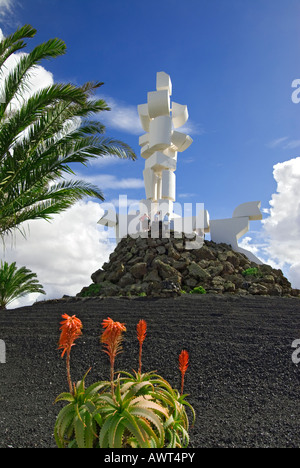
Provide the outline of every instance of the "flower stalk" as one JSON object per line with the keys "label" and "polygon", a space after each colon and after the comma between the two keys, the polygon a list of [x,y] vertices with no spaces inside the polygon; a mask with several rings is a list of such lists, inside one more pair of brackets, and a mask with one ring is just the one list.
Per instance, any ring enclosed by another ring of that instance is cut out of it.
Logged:
{"label": "flower stalk", "polygon": [[71,316],[67,314],[63,314],[62,317],[64,320],[60,322],[62,326],[60,327],[61,333],[58,345],[58,349],[62,349],[63,351],[61,357],[63,358],[66,353],[66,359],[67,379],[69,387],[70,393],[73,394],[73,387],[71,378],[70,363],[70,358],[71,348],[75,345],[74,341],[82,335],[82,322],[75,315]]}
{"label": "flower stalk", "polygon": [[122,351],[122,340],[123,338],[122,333],[126,331],[125,324],[118,322],[113,321],[110,317],[102,321],[102,326],[104,330],[101,337],[101,341],[104,347],[103,351],[109,356],[110,362],[110,371],[111,391],[113,397],[114,395],[114,371],[115,359],[118,354]]}
{"label": "flower stalk", "polygon": [[179,369],[181,373],[181,395],[183,395],[184,383],[185,378],[185,374],[188,368],[189,360],[189,354],[186,350],[182,350],[179,356]]}
{"label": "flower stalk", "polygon": [[142,349],[143,343],[146,337],[147,325],[146,321],[144,320],[140,320],[137,325],[137,336],[139,343],[139,374],[141,374],[142,364]]}

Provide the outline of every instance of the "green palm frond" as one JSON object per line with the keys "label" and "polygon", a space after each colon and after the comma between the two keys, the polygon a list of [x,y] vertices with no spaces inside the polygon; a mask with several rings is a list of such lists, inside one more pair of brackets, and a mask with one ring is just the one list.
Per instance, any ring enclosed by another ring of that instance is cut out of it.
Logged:
{"label": "green palm frond", "polygon": [[24,91],[28,88],[31,75],[42,60],[55,58],[65,53],[66,46],[62,40],[52,39],[35,47],[30,53],[22,55],[16,65],[7,73],[6,62],[10,55],[27,46],[25,39],[34,37],[37,31],[27,24],[0,42],[0,87],[6,102],[0,104],[0,237],[20,226],[23,222],[40,218],[50,220],[53,215],[67,209],[83,197],[94,197],[100,200],[104,199],[102,191],[98,188],[83,181],[62,181],[64,174],[73,174],[72,163],[78,163],[86,165],[90,159],[107,156],[114,156],[133,160],[137,158],[130,146],[121,141],[104,136],[105,128],[94,116],[110,109],[106,102],[93,96],[104,83],[91,80],[79,87],[72,84],[54,84],[37,92],[29,94],[29,98],[24,98]]}
{"label": "green palm frond", "polygon": [[37,275],[25,267],[17,268],[16,263],[9,264],[6,262],[1,261],[0,268],[0,309],[5,309],[7,305],[13,301],[30,293],[38,293],[45,294],[42,285],[38,283]]}

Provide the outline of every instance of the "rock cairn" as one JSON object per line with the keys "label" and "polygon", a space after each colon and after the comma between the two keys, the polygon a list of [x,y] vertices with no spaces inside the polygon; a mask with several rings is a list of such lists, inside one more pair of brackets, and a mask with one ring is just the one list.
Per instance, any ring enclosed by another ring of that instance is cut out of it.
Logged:
{"label": "rock cairn", "polygon": [[104,263],[102,268],[91,275],[93,283],[88,287],[83,288],[77,296],[81,297],[96,296],[129,296],[169,297],[198,291],[199,286],[203,288],[207,294],[224,294],[282,296],[300,297],[300,290],[292,289],[291,284],[284,276],[281,270],[274,269],[268,265],[258,265],[252,262],[243,254],[233,251],[228,244],[217,244],[211,241],[205,241],[201,248],[186,250],[186,242],[191,240],[184,237],[176,239],[172,233],[170,238],[133,238],[129,236],[122,239],[111,255],[108,263]]}

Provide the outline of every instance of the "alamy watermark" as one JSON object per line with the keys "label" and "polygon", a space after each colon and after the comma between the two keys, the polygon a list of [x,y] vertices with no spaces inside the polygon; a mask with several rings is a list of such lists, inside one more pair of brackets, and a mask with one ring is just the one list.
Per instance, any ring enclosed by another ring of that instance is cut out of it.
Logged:
{"label": "alamy watermark", "polygon": [[291,96],[292,102],[296,104],[300,103],[300,79],[294,79],[292,83],[292,88],[296,88],[295,91],[293,91]]}
{"label": "alamy watermark", "polygon": [[0,340],[0,364],[5,364],[6,362],[6,345],[4,341],[2,340]]}
{"label": "alamy watermark", "polygon": [[153,202],[149,200],[145,200],[132,204],[128,203],[127,195],[120,195],[118,200],[115,204],[111,203],[103,203],[101,206],[104,211],[102,218],[98,222],[98,223],[109,228],[109,237],[114,239],[120,239],[126,236],[148,238],[168,238],[172,237],[180,239],[184,236],[190,242],[186,242],[186,248],[201,248],[204,242],[204,238],[205,232],[208,227],[208,214],[202,202],[195,205],[188,203],[181,204],[177,202],[171,203],[165,200],[161,200],[158,202]]}
{"label": "alamy watermark", "polygon": [[300,362],[300,339],[295,339],[292,344],[292,348],[295,349],[295,350],[292,355],[292,360],[294,364],[298,365]]}

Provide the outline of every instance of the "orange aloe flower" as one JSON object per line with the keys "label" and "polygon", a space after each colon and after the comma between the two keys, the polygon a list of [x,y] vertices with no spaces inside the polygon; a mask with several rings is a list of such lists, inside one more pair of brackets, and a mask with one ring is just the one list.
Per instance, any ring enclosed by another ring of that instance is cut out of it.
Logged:
{"label": "orange aloe flower", "polygon": [[114,365],[116,356],[121,352],[122,348],[121,344],[122,342],[122,333],[126,331],[125,324],[118,322],[113,321],[110,317],[102,321],[102,326],[104,330],[101,337],[101,341],[103,344],[105,349],[103,351],[109,356],[111,369],[110,375],[111,381],[112,395],[114,392],[113,387],[114,369]]}
{"label": "orange aloe flower", "polygon": [[184,350],[182,350],[179,356],[179,369],[181,373],[181,395],[183,394],[184,382],[184,380],[185,374],[188,368],[189,362],[189,355],[188,351]]}
{"label": "orange aloe flower", "polygon": [[118,322],[113,321],[111,318],[103,320],[102,325],[104,330],[101,337],[101,341],[106,349],[103,351],[108,354],[110,358],[115,357],[120,353],[122,349],[121,345],[122,339],[122,333],[126,331],[125,324]]}
{"label": "orange aloe flower", "polygon": [[62,326],[60,327],[61,333],[58,345],[58,349],[63,349],[62,358],[66,352],[67,355],[66,360],[67,377],[70,393],[74,393],[73,392],[70,369],[70,354],[72,346],[74,346],[74,341],[82,335],[82,322],[74,314],[72,317],[67,314],[63,314],[62,317],[64,319],[61,323]]}
{"label": "orange aloe flower", "polygon": [[60,322],[62,326],[60,327],[61,333],[58,346],[60,347],[57,349],[63,349],[62,358],[66,352],[69,353],[73,345],[74,347],[74,341],[82,335],[82,322],[74,314],[72,317],[66,314],[63,314],[62,317],[64,320]]}
{"label": "orange aloe flower", "polygon": [[137,337],[140,345],[139,352],[139,373],[141,373],[142,363],[142,346],[145,339],[146,338],[147,324],[145,320],[140,320],[138,324],[137,325]]}

